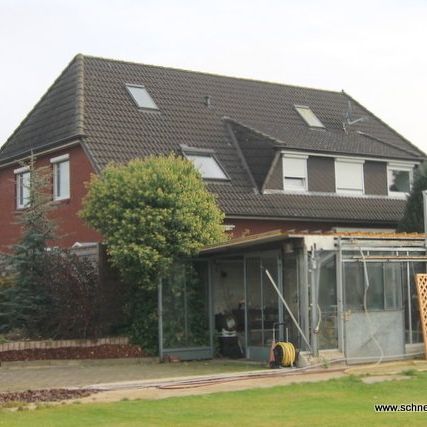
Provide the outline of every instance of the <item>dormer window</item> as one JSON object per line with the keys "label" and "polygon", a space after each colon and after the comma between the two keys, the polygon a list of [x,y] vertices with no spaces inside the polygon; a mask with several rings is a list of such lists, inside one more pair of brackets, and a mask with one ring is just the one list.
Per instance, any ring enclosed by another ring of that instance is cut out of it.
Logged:
{"label": "dormer window", "polygon": [[307,191],[307,160],[308,156],[304,155],[294,154],[287,154],[283,156],[283,173],[284,191],[293,191],[302,192]]}
{"label": "dormer window", "polygon": [[128,84],[126,87],[133,100],[138,107],[143,110],[159,110],[157,106],[145,87],[146,86],[140,85],[132,85]]}
{"label": "dormer window", "polygon": [[229,180],[229,179],[224,170],[220,164],[212,150],[199,149],[191,147],[186,146],[182,146],[183,153],[185,157],[193,163],[195,167],[201,174],[203,179],[214,180]]}
{"label": "dormer window", "polygon": [[322,123],[308,106],[299,105],[295,105],[296,110],[300,115],[309,127],[316,128],[324,128],[324,126]]}
{"label": "dormer window", "polygon": [[394,164],[392,163],[388,165],[387,171],[388,191],[389,195],[392,195],[404,197],[409,194],[411,189],[412,173],[412,168],[406,165]]}

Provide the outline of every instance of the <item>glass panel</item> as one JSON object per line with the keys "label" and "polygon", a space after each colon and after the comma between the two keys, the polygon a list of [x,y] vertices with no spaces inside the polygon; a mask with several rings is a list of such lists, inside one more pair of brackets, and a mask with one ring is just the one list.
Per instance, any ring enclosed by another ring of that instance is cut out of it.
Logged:
{"label": "glass panel", "polygon": [[235,330],[239,338],[239,342],[243,344],[245,337],[245,308],[244,299],[243,260],[237,260],[235,261],[218,261],[213,268],[213,289],[214,305],[215,327],[218,332],[221,332],[227,319],[233,318],[234,326],[226,329]]}
{"label": "glass panel", "polygon": [[264,327],[263,342],[263,346],[271,346],[273,335],[273,325],[279,321],[278,306],[278,296],[270,280],[266,274],[264,269],[267,269],[278,287],[279,287],[277,269],[277,258],[268,258],[262,260],[263,268],[263,302],[262,309],[264,318],[263,327]]}
{"label": "glass panel", "polygon": [[168,279],[163,281],[162,307],[163,323],[163,344],[164,348],[180,348],[201,346],[205,346],[209,345],[209,321],[208,298],[208,266],[207,262],[196,262],[192,264],[181,264],[175,266],[171,275]]}
{"label": "glass panel", "polygon": [[335,256],[321,264],[318,292],[318,302],[321,313],[321,318],[319,334],[319,349],[332,349],[338,347],[337,309],[336,276],[336,260]]}
{"label": "glass panel", "polygon": [[410,172],[401,170],[389,170],[389,191],[393,192],[397,192],[410,193]]}
{"label": "glass panel", "polygon": [[402,263],[384,263],[384,276],[385,308],[388,309],[402,309],[402,300],[403,278],[406,273],[406,264]]}
{"label": "glass panel", "polygon": [[345,297],[346,309],[359,310],[363,310],[364,282],[364,276],[363,267],[362,263],[356,262],[347,262],[343,264],[343,277],[345,293]]}
{"label": "glass panel", "polygon": [[[295,253],[285,253],[283,261],[284,269],[283,295],[290,309],[297,320],[299,319],[299,299],[298,297],[299,293],[298,280],[297,257]],[[287,310],[283,307],[283,320],[285,324],[283,329],[283,339],[286,340],[286,335],[288,336],[288,340],[293,343],[296,347],[300,347],[300,338],[299,333]]]}
{"label": "glass panel", "polygon": [[146,89],[142,86],[136,86],[126,85],[127,89],[130,93],[136,104],[140,108],[151,109],[158,110],[158,108]]}
{"label": "glass panel", "polygon": [[369,286],[367,294],[367,306],[368,310],[384,310],[384,284],[383,263],[367,263],[368,278],[369,282]]}
{"label": "glass panel", "polygon": [[286,190],[305,190],[305,179],[303,178],[285,177],[284,181],[285,189]]}
{"label": "glass panel", "polygon": [[17,175],[17,207],[21,208],[27,206],[29,202],[30,196],[30,172],[24,172]]}
{"label": "glass panel", "polygon": [[270,346],[273,333],[273,324],[279,321],[278,310],[278,299],[277,294],[264,269],[268,270],[276,284],[278,286],[277,272],[277,257],[263,259],[257,258],[247,258],[246,263],[247,285],[248,321],[248,345],[255,346]]}
{"label": "glass panel", "polygon": [[303,106],[295,106],[296,109],[301,116],[308,125],[312,127],[321,127],[323,128],[324,126],[321,121],[320,121],[309,107]]}
{"label": "glass panel", "polygon": [[261,263],[259,258],[246,258],[246,281],[248,328],[248,345],[259,346],[263,344],[263,331],[262,306],[261,274]]}
{"label": "glass panel", "polygon": [[70,187],[69,180],[69,161],[62,162],[56,163],[55,174],[55,192],[56,190],[55,198],[59,199],[69,198],[69,192],[70,194],[69,187]]}
{"label": "glass panel", "polygon": [[198,169],[201,174],[203,178],[211,179],[215,179],[226,180],[227,177],[217,162],[214,157],[210,156],[196,155],[191,155],[189,154],[185,156],[193,163],[197,170]]}

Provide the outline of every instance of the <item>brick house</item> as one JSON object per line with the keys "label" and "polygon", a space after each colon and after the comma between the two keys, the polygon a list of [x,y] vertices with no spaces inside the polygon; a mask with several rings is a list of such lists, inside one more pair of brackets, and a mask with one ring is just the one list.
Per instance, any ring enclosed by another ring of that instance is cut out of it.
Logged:
{"label": "brick house", "polygon": [[[59,224],[59,239],[53,244],[68,247],[76,243],[101,242],[102,236],[87,227],[78,216],[91,174],[100,172],[109,162],[122,162],[152,154],[178,153],[193,161],[226,214],[225,226],[235,237],[275,230],[270,234],[246,237],[203,250],[191,266],[179,265],[176,274],[159,282],[159,349],[161,355],[177,354],[181,358],[213,357],[221,322],[235,323],[233,338],[246,358],[266,360],[277,323],[281,325],[278,334],[301,349],[317,353],[324,350],[353,361],[378,360],[379,349],[373,340],[374,334],[382,349],[381,358],[400,358],[418,351],[422,339],[414,280],[416,274],[425,271],[427,257],[425,236],[364,234],[345,235],[345,231],[394,229],[402,216],[415,169],[425,158],[425,154],[345,93],[291,86],[77,55],[0,149],[0,251],[7,251],[20,235],[14,218],[26,207],[29,172],[21,163],[33,152],[37,157],[37,164],[52,167],[52,197],[58,207],[53,213]],[[366,313],[369,308],[375,328],[370,328]],[[369,286],[363,267],[369,271]],[[290,306],[283,308],[282,297]]]}
{"label": "brick house", "polygon": [[76,242],[100,242],[101,236],[86,226],[78,216],[87,180],[110,162],[122,162],[152,154],[180,153],[191,159],[200,170],[210,190],[217,194],[219,203],[226,214],[225,226],[236,236],[277,229],[301,231],[362,228],[389,229],[395,227],[402,215],[414,169],[426,155],[345,93],[299,87],[77,55],[66,68],[2,147],[0,153],[0,250],[5,250],[17,240],[19,230],[13,218],[25,205],[27,172],[19,162],[34,152],[39,165],[51,165],[53,171],[52,196],[59,206],[53,214],[59,222],[59,246],[70,246]]}

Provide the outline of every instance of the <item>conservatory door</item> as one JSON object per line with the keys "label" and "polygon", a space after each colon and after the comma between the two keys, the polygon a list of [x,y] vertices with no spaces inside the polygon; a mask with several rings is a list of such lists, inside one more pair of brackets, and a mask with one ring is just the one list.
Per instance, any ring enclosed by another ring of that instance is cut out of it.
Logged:
{"label": "conservatory door", "polygon": [[211,358],[213,354],[209,301],[210,288],[209,283],[209,264],[206,260],[177,264],[169,277],[161,282],[159,289],[159,345],[161,358],[176,357],[182,360],[203,359]]}
{"label": "conservatory door", "polygon": [[273,323],[280,322],[282,317],[279,313],[279,301],[278,296],[267,276],[265,270],[267,269],[281,290],[281,284],[279,280],[278,268],[279,258],[276,254],[268,256],[249,256],[245,258],[245,280],[246,312],[247,320],[246,325],[247,358],[254,360],[268,360],[269,352],[273,336]]}

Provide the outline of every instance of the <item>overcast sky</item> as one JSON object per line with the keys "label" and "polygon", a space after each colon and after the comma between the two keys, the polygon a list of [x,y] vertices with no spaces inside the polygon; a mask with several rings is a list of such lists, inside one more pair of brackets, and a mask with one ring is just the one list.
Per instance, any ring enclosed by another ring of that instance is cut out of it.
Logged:
{"label": "overcast sky", "polygon": [[427,96],[427,0],[348,1],[272,0],[257,1],[245,0],[176,1],[126,0],[0,0],[0,145],[4,142],[76,53],[80,53],[152,64],[335,90],[343,89],[415,144],[427,151],[427,117],[424,109]]}

